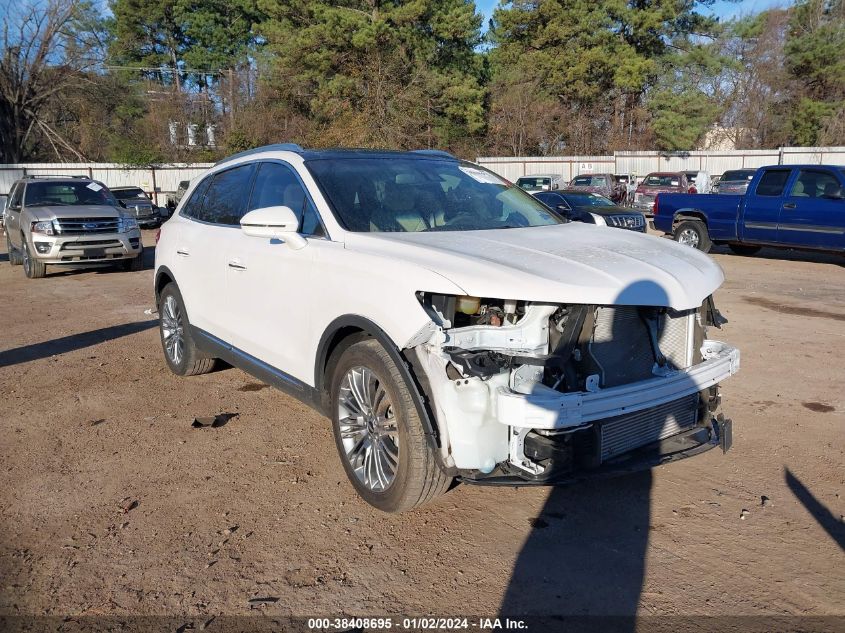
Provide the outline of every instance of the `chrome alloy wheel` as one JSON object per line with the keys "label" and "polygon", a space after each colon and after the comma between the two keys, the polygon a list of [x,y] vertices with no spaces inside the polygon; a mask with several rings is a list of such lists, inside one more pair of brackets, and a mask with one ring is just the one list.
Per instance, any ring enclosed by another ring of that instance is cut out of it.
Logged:
{"label": "chrome alloy wheel", "polygon": [[161,328],[166,352],[171,362],[175,365],[179,365],[184,355],[185,345],[183,327],[184,320],[178,303],[175,297],[171,294],[165,298],[161,316]]}
{"label": "chrome alloy wheel", "polygon": [[356,366],[348,370],[341,381],[338,402],[338,416],[340,435],[346,459],[360,482],[371,491],[384,492],[395,479],[399,461],[399,440],[393,405],[384,384],[374,372],[366,367]]}
{"label": "chrome alloy wheel", "polygon": [[693,247],[694,248],[698,248],[700,240],[699,234],[694,230],[690,228],[685,228],[679,235],[677,241],[681,244]]}

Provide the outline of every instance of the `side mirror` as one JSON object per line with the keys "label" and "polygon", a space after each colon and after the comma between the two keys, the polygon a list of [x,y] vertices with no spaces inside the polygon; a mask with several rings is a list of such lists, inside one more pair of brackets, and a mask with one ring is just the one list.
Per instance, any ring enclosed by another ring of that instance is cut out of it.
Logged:
{"label": "side mirror", "polygon": [[306,239],[298,233],[299,221],[293,210],[286,206],[274,206],[256,209],[247,213],[241,218],[240,223],[242,229],[247,236],[269,239],[280,239],[297,251],[307,245]]}
{"label": "side mirror", "polygon": [[118,205],[123,208],[127,208],[127,207],[126,203],[122,200],[118,200]]}
{"label": "side mirror", "polygon": [[562,215],[567,218],[571,218],[571,209],[566,206],[561,204],[562,205],[557,205],[556,210]]}
{"label": "side mirror", "polygon": [[830,194],[825,195],[822,197],[829,199],[837,200],[841,200],[845,197],[845,193],[843,193],[843,187],[839,186],[838,190],[834,191]]}

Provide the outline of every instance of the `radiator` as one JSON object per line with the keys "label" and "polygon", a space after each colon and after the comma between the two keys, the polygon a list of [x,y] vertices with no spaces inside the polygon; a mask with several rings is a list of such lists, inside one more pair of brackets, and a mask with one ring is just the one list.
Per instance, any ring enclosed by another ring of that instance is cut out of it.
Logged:
{"label": "radiator", "polygon": [[603,461],[645,445],[674,435],[694,425],[697,420],[699,394],[696,393],[659,406],[609,419],[600,424],[600,454]]}

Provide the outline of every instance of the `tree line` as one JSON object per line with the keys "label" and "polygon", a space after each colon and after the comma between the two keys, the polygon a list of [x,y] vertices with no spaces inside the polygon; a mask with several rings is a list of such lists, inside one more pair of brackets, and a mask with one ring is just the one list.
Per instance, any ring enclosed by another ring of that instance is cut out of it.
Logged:
{"label": "tree line", "polygon": [[294,141],[310,147],[335,146],[448,149],[460,155],[602,154],[624,149],[690,150],[725,137],[739,148],[845,144],[845,0],[798,0],[791,6],[722,22],[706,11],[714,0],[516,0],[500,3],[487,25],[471,0],[112,0],[107,12],[88,0],[6,0],[0,69],[0,163],[33,160],[95,160],[132,164],[207,159],[269,142]]}

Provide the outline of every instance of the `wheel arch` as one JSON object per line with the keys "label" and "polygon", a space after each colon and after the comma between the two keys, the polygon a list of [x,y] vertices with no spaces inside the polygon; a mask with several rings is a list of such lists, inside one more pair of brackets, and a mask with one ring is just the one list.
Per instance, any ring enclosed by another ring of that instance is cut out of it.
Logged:
{"label": "wheel arch", "polygon": [[165,286],[170,283],[175,283],[175,278],[171,271],[165,266],[160,266],[156,272],[154,285],[155,301],[156,306],[158,307],[161,293]]}
{"label": "wheel arch", "polygon": [[706,214],[697,209],[691,208],[684,208],[686,209],[681,209],[676,212],[673,218],[673,227],[678,225],[681,222],[687,220],[699,220],[708,228],[707,218]]}
{"label": "wheel arch", "polygon": [[410,392],[427,437],[437,450],[436,454],[440,457],[439,444],[439,436],[434,415],[429,404],[431,397],[425,388],[425,377],[418,377],[409,358],[403,353],[381,327],[372,321],[359,315],[345,315],[337,318],[328,325],[320,339],[315,359],[314,384],[321,401],[321,407],[327,415],[331,415],[328,379],[338,351],[360,340],[373,338],[381,344],[396,365]]}

